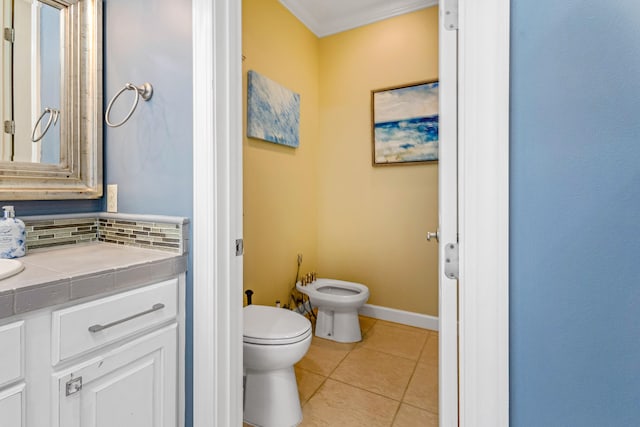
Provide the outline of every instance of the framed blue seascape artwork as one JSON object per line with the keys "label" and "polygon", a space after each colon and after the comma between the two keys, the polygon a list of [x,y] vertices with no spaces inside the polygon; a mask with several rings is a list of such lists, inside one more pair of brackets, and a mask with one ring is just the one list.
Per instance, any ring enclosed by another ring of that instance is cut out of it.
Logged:
{"label": "framed blue seascape artwork", "polygon": [[372,112],[373,166],[428,162],[438,160],[438,121],[439,117],[438,96],[438,81],[430,81],[372,91]]}
{"label": "framed blue seascape artwork", "polygon": [[291,147],[299,147],[300,95],[290,90],[254,71],[249,70],[248,78],[247,136]]}

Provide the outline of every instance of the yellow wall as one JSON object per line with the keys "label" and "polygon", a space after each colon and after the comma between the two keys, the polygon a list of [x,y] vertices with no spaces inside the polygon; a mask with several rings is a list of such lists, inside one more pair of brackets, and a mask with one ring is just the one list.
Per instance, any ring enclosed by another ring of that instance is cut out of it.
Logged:
{"label": "yellow wall", "polygon": [[318,152],[318,237],[319,270],[321,275],[365,283],[372,293],[368,303],[382,306],[437,316],[438,312],[437,244],[425,241],[425,233],[437,229],[438,220],[437,195],[438,163],[377,167],[371,166],[371,90],[428,80],[436,80],[438,76],[438,8],[433,7],[320,39],[320,98],[321,148]]}
{"label": "yellow wall", "polygon": [[298,252],[303,254],[302,273],[317,269],[317,216],[315,162],[319,138],[318,111],[319,76],[318,39],[276,0],[243,0],[243,69],[246,130],[246,98],[247,70],[253,70],[301,95],[300,145],[297,149],[246,137],[243,142],[244,218],[244,287],[255,292],[254,303],[273,305],[278,298],[285,305],[296,274]]}
{"label": "yellow wall", "polygon": [[253,139],[244,140],[244,187],[245,287],[255,290],[254,303],[271,304],[277,299],[286,300],[295,275],[297,252],[305,254],[301,273],[316,270],[323,276],[365,283],[371,290],[370,304],[437,316],[437,245],[425,241],[425,233],[437,228],[437,163],[386,167],[371,167],[371,90],[437,78],[437,7],[430,8],[324,38],[318,39],[275,0],[243,0],[243,35],[245,94],[246,100],[246,71],[253,69],[301,94],[301,148],[293,149]]}

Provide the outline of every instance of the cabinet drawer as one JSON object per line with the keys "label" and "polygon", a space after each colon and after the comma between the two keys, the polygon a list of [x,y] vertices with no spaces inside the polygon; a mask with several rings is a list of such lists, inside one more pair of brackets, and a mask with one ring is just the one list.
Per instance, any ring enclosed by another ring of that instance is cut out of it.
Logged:
{"label": "cabinet drawer", "polygon": [[24,333],[24,322],[20,321],[9,324],[0,327],[0,386],[7,384],[23,376]]}
{"label": "cabinet drawer", "polygon": [[117,340],[177,316],[178,290],[178,279],[172,279],[163,282],[89,302],[53,312],[52,325],[52,364],[59,362]]}

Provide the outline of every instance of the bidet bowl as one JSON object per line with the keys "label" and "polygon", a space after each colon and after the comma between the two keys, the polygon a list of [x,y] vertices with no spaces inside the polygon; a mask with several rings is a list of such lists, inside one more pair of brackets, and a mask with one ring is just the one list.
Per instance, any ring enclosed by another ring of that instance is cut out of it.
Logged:
{"label": "bidet bowl", "polygon": [[370,295],[368,287],[359,283],[345,281],[333,279],[320,278],[310,284],[303,287],[299,281],[296,285],[297,289],[308,296],[312,305],[320,309],[326,308],[335,312],[343,312],[356,310],[366,303]]}
{"label": "bidet bowl", "polygon": [[369,288],[362,284],[332,279],[321,278],[303,287],[300,282],[296,284],[297,289],[309,297],[311,305],[318,308],[315,336],[339,342],[348,343],[361,341],[362,337],[359,322],[358,309],[364,305],[370,296]]}

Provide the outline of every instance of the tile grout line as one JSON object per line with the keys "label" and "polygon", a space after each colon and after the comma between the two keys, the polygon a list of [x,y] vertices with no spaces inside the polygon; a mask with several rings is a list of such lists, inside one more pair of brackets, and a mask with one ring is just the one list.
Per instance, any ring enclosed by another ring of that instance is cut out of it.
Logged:
{"label": "tile grout line", "polygon": [[420,352],[413,368],[413,370],[410,377],[408,382],[404,389],[401,399],[401,402],[404,402],[404,399],[408,390],[410,384],[415,375],[420,359],[425,349],[430,336],[429,335],[423,344]]}
{"label": "tile grout line", "polygon": [[439,412],[434,412],[430,410],[410,403],[404,402],[404,396],[417,366],[418,362],[416,362],[412,375],[408,382],[402,397],[400,400],[374,391],[372,391],[344,381],[326,376],[321,375],[303,368],[297,368],[299,369],[323,377],[323,380],[317,388],[301,406],[304,407],[318,392],[327,381],[329,378],[333,381],[361,391],[387,399],[398,403],[397,407],[391,422],[390,426],[392,426],[396,419],[402,405],[406,405],[418,410],[427,412],[437,416]]}
{"label": "tile grout line", "polygon": [[363,388],[353,384],[351,384],[347,382],[333,378],[328,378],[327,376],[327,379],[331,379],[331,380],[348,386],[368,393],[381,397],[391,400],[400,404],[403,403],[402,401],[392,397],[384,395],[380,393]]}
{"label": "tile grout line", "polygon": [[391,421],[390,427],[392,427],[396,420],[400,411],[402,404],[402,402],[399,402],[399,403],[393,417]]}
{"label": "tile grout line", "polygon": [[[306,406],[318,393],[326,384],[328,379],[344,385],[377,396],[384,398],[397,403],[397,406],[389,425],[391,427],[397,419],[403,404],[420,411],[424,411],[433,415],[437,416],[439,412],[434,412],[428,409],[409,403],[404,402],[409,386],[415,375],[420,361],[424,354],[429,340],[433,338],[432,333],[428,330],[417,357],[415,360],[405,356],[392,353],[374,348],[368,348],[363,345],[367,336],[370,336],[377,322],[376,318],[372,324],[363,335],[362,340],[354,345],[351,349],[347,350],[344,356],[338,362],[332,370],[326,375],[319,374],[304,368],[297,368],[299,369],[322,377],[322,381],[309,397],[305,401],[302,407]],[[369,390],[362,387],[331,377],[355,349],[363,349],[390,356],[398,357],[413,363],[413,368],[404,389],[401,397],[399,400],[381,393]]]}
{"label": "tile grout line", "polygon": [[409,403],[405,402],[402,402],[400,403],[411,407],[418,410],[427,412],[434,415],[439,415],[439,412],[435,412],[431,410],[421,407],[417,406],[414,404]]}
{"label": "tile grout line", "polygon": [[[330,379],[336,382],[361,391],[390,400],[398,404],[390,423],[389,426],[390,427],[392,426],[396,418],[401,406],[403,402],[391,397],[360,387],[356,385],[352,384],[333,378],[326,377],[325,380]],[[321,386],[317,388],[319,390]],[[416,407],[413,404],[412,407]]]}
{"label": "tile grout line", "polygon": [[[329,377],[324,377],[323,381],[320,384],[308,398],[302,405],[301,403],[301,408],[302,408],[307,405],[307,403],[311,401],[311,400],[318,392],[326,382],[328,378]],[[306,370],[302,368],[297,368],[303,370],[304,370],[308,372],[313,373],[313,372]]]}
{"label": "tile grout line", "polygon": [[[384,354],[393,356],[400,357],[400,358],[414,362],[418,362],[421,356],[422,353],[422,349],[419,353],[417,358],[415,359],[410,358],[405,355],[401,355],[396,353],[393,353],[379,349],[375,348],[364,347],[369,350],[373,350]],[[428,340],[428,336],[423,345],[424,346]]]}
{"label": "tile grout line", "polygon": [[[359,348],[363,348],[366,350],[375,352],[386,355],[397,357],[414,362],[412,373],[404,389],[401,399],[399,400],[392,397],[363,388],[353,384],[350,384],[332,377],[332,380],[371,394],[379,396],[393,401],[398,404],[392,418],[389,427],[393,426],[402,404],[402,400],[417,366],[418,361],[422,353],[422,349],[416,361],[407,358],[375,349],[367,348],[360,345],[364,342],[365,338],[374,328],[377,323],[377,319],[367,331],[360,342],[350,350],[347,353],[344,358],[340,361],[329,375],[328,379],[348,356],[353,351]],[[423,344],[423,349],[426,344],[427,338]]]}
{"label": "tile grout line", "polygon": [[[331,372],[326,376],[324,376],[324,379],[319,386],[318,386],[301,407],[304,407],[318,392],[323,386],[330,377],[331,375],[350,353],[356,348],[358,343],[355,344],[357,345],[347,351],[344,357],[339,361]],[[373,324],[364,334],[361,341],[364,340],[364,336],[370,331],[377,321],[376,319]],[[298,369],[306,370],[302,368]],[[305,370],[309,372],[314,372]],[[337,380],[331,379],[335,381]]]}
{"label": "tile grout line", "polygon": [[[418,355],[417,359],[413,359],[404,355],[393,353],[378,349],[375,350],[385,354],[386,354],[403,358],[404,359],[414,361],[419,361],[427,341],[432,336],[433,331],[426,329],[414,327],[383,320],[380,325],[392,328],[409,332],[424,332],[426,335],[425,341],[423,342],[422,347]],[[369,328],[368,332],[372,330],[378,321],[376,318],[376,322]],[[363,339],[361,343],[365,340]]]}

